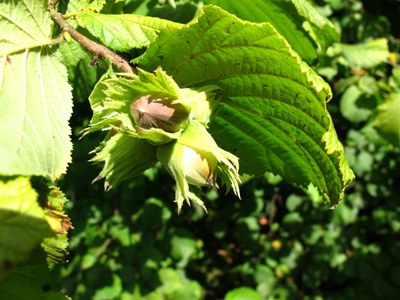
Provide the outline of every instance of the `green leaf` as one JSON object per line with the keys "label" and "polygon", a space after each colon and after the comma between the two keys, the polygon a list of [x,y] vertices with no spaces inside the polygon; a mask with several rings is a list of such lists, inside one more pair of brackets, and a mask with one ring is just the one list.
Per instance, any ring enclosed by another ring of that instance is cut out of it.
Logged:
{"label": "green leaf", "polygon": [[93,0],[88,6],[87,8],[97,12],[99,12],[103,7],[106,3],[108,1],[104,0]]}
{"label": "green leaf", "polygon": [[192,281],[186,280],[183,284],[180,289],[176,290],[171,297],[171,299],[178,300],[185,300],[189,299],[194,300],[199,300],[204,299],[204,294],[202,286],[197,282],[196,281]]}
{"label": "green leaf", "polygon": [[25,300],[36,299],[44,299],[45,294],[43,290],[44,286],[50,281],[50,277],[49,270],[44,257],[43,253],[35,252],[33,258],[31,256],[29,264],[16,268],[10,277],[4,282],[0,284],[0,295],[2,296],[2,300],[10,300],[21,299]]}
{"label": "green leaf", "polygon": [[376,104],[373,97],[369,97],[365,94],[362,91],[359,87],[355,85],[350,85],[345,91],[342,96],[340,100],[340,111],[343,116],[347,119],[354,123],[358,123],[364,121],[368,119],[372,113],[372,111]]}
{"label": "green leaf", "polygon": [[72,144],[69,137],[71,131],[68,122],[72,112],[71,89],[67,81],[67,73],[65,67],[47,49],[37,49],[6,57],[0,58],[0,75],[1,81],[0,100],[2,107],[0,114],[0,134],[2,138],[0,146],[0,156],[4,158],[0,162],[0,173],[8,175],[20,174],[25,175],[39,175],[48,176],[54,179],[65,173],[68,164],[71,160],[71,154]]}
{"label": "green leaf", "polygon": [[72,41],[64,42],[59,46],[59,50],[58,53],[60,57],[60,61],[66,66],[68,67],[72,67],[76,66],[79,62],[89,56],[88,54],[79,43],[74,40],[70,40]]}
{"label": "green leaf", "polygon": [[[316,44],[321,52],[323,53],[333,44],[339,41],[339,32],[331,22],[314,6],[307,0],[291,0],[299,15],[303,18],[302,27],[309,35],[313,40]],[[291,45],[293,48],[294,46],[292,43]]]}
{"label": "green leaf", "polygon": [[90,11],[98,12],[105,6],[107,2],[119,2],[120,0],[69,0],[68,3],[67,9],[67,13],[71,13],[76,12],[89,10]]}
{"label": "green leaf", "polygon": [[46,9],[47,1],[9,1],[0,3],[0,50],[0,102],[2,106],[0,113],[0,134],[2,138],[0,149],[0,156],[4,158],[0,162],[0,173],[8,175],[20,174],[25,175],[39,175],[48,176],[54,179],[65,173],[66,168],[71,159],[70,154],[72,146],[69,138],[70,130],[68,120],[72,112],[71,89],[67,82],[67,74],[65,68],[56,57],[53,49],[39,47],[49,43],[52,22]]}
{"label": "green leaf", "polygon": [[190,231],[182,229],[183,230],[177,230],[172,232],[172,235],[170,243],[171,245],[171,251],[170,253],[172,258],[178,261],[178,267],[185,267],[188,263],[190,259],[195,253],[198,249],[198,244],[195,238]]}
{"label": "green leaf", "polygon": [[47,222],[44,217],[44,211],[38,204],[36,191],[30,185],[29,178],[21,177],[0,181],[0,244],[2,245],[0,248],[0,281],[4,279],[4,275],[14,267],[28,259],[32,251],[39,246],[41,241],[46,237],[51,236],[51,231]]}
{"label": "green leaf", "polygon": [[116,51],[127,52],[134,48],[140,48],[148,46],[151,42],[155,40],[161,30],[176,28],[180,28],[184,25],[170,21],[152,17],[127,14],[111,15],[87,12],[77,15],[78,24],[86,29],[94,36],[100,40],[106,46]]}
{"label": "green leaf", "polygon": [[217,5],[243,19],[254,22],[269,22],[290,44],[295,51],[306,61],[310,63],[318,57],[316,46],[320,49],[321,52],[325,52],[328,47],[339,40],[339,34],[331,22],[327,19],[313,6],[307,0],[289,0],[291,1],[269,0],[235,1],[222,0],[207,0],[206,3]]}
{"label": "green leaf", "polygon": [[113,280],[112,285],[103,287],[97,290],[92,299],[96,300],[117,299],[120,294],[121,294],[122,290],[122,282],[121,278],[117,275],[116,274],[112,274],[112,278]]}
{"label": "green leaf", "polygon": [[56,234],[55,236],[43,239],[42,246],[45,251],[47,255],[47,261],[50,263],[62,263],[66,261],[66,257],[68,253],[68,249],[69,243],[68,238],[66,234]]}
{"label": "green leaf", "polygon": [[[47,0],[23,0],[19,1],[0,1],[0,57],[9,55],[10,54],[23,51],[26,49],[37,47],[51,43],[50,35],[52,22],[47,9]],[[8,60],[8,64],[13,64],[12,59]],[[4,60],[1,64],[2,69],[5,63]]]}
{"label": "green leaf", "polygon": [[232,290],[228,292],[224,298],[224,300],[240,300],[244,299],[249,300],[261,300],[262,298],[254,289],[247,287],[240,287]]}
{"label": "green leaf", "polygon": [[386,101],[377,107],[377,113],[373,120],[372,124],[377,130],[381,136],[396,147],[400,146],[400,122],[399,118],[400,114],[400,93],[396,93],[390,95]]}
{"label": "green leaf", "polygon": [[161,284],[156,290],[148,294],[143,298],[147,300],[163,299],[168,298],[166,299],[182,300],[189,299],[198,300],[202,299],[202,288],[196,281],[188,280],[184,275],[179,273],[175,270],[170,268],[163,268],[158,271],[159,279]]}
{"label": "green leaf", "polygon": [[279,34],[268,23],[258,24],[243,21],[214,6],[205,6],[200,14],[198,19],[183,29],[162,32],[156,41],[138,61],[141,67],[148,70],[153,70],[160,66],[181,86],[196,86],[210,84],[216,85],[222,88],[222,100],[217,110],[216,116],[210,125],[210,130],[219,146],[240,157],[240,173],[262,175],[267,171],[280,175],[290,182],[305,188],[311,183],[321,191],[325,199],[336,205],[341,198],[345,187],[353,178],[353,174],[344,156],[343,148],[337,137],[325,103],[331,96],[330,87],[317,74],[302,61]]}
{"label": "green leaf", "polygon": [[165,202],[155,198],[151,198],[145,201],[147,202],[140,208],[132,219],[138,219],[138,223],[141,231],[150,230],[155,230],[161,227],[170,219],[172,215],[171,211],[167,208]]}
{"label": "green leaf", "polygon": [[349,66],[355,69],[366,68],[371,68],[380,64],[384,62],[388,59],[389,55],[388,42],[386,38],[382,38],[373,40],[360,44],[348,45],[350,44],[342,44],[341,46],[343,55],[347,62]]}

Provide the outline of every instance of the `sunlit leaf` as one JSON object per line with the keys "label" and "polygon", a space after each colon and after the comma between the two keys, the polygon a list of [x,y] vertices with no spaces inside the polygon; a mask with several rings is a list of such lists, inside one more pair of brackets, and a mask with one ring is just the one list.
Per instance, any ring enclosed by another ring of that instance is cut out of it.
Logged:
{"label": "sunlit leaf", "polygon": [[73,12],[86,11],[91,11],[98,12],[105,6],[107,2],[118,2],[122,0],[75,0],[71,0],[69,1],[68,2],[68,8],[67,13]]}
{"label": "sunlit leaf", "polygon": [[352,180],[353,174],[344,156],[343,148],[337,137],[325,103],[332,95],[329,86],[293,52],[286,42],[268,23],[258,24],[243,21],[213,6],[205,6],[197,20],[181,30],[164,31],[138,62],[140,66],[148,70],[153,70],[160,65],[181,86],[185,87],[212,84],[222,87],[223,98],[210,129],[218,145],[236,155],[240,158],[240,169],[242,173],[261,175],[267,171],[281,175],[287,180],[306,189],[310,182],[321,191],[325,199],[335,204],[339,201],[348,182]]}
{"label": "sunlit leaf", "polygon": [[388,59],[389,55],[388,42],[384,37],[380,39],[373,40],[360,44],[342,44],[341,46],[343,53],[343,55],[347,62],[349,66],[356,69],[363,68],[371,68],[379,64],[384,62]]}
{"label": "sunlit leaf", "polygon": [[0,181],[0,244],[2,245],[0,248],[0,280],[4,279],[3,276],[15,266],[27,260],[33,250],[39,246],[42,239],[51,235],[51,232],[48,224],[44,217],[44,210],[38,205],[37,194],[30,184],[29,178],[21,177],[4,181]]}
{"label": "sunlit leaf", "polygon": [[[0,57],[25,50],[25,49],[37,47],[51,42],[50,37],[52,21],[47,10],[47,0],[22,0],[20,1],[0,1]],[[4,61],[0,64],[0,68],[3,68]],[[0,80],[1,78],[1,71],[0,73]]]}
{"label": "sunlit leaf", "polygon": [[119,51],[126,52],[134,48],[139,48],[147,46],[157,37],[159,32],[166,29],[179,28],[184,26],[180,24],[158,18],[127,14],[112,15],[92,13],[88,12],[79,14],[77,17],[78,24],[82,27],[86,28],[92,35],[96,37],[109,48]]}
{"label": "sunlit leaf", "polygon": [[321,52],[325,52],[328,47],[333,43],[339,41],[339,36],[337,31],[331,22],[327,19],[313,6],[307,0],[293,0],[287,1],[271,0],[234,1],[224,0],[205,0],[206,3],[217,5],[243,19],[254,22],[269,22],[290,44],[295,51],[306,61],[310,63],[318,56],[317,49],[320,48]]}
{"label": "sunlit leaf", "polygon": [[67,82],[67,71],[54,54],[55,49],[43,48],[38,47],[49,44],[49,39],[52,22],[47,11],[47,1],[26,1],[9,1],[0,3],[0,102],[2,106],[0,113],[0,135],[2,139],[0,146],[0,156],[5,159],[0,160],[0,173],[10,175],[16,174],[31,175],[42,175],[56,178],[66,171],[67,164],[71,161],[70,153],[72,146],[69,136],[70,132],[68,120],[72,112],[71,89]]}
{"label": "sunlit leaf", "polygon": [[69,137],[70,131],[68,121],[72,112],[71,89],[67,81],[67,73],[65,67],[47,49],[37,49],[6,57],[0,58],[0,102],[2,106],[0,113],[0,134],[2,138],[0,146],[0,156],[4,158],[0,162],[0,173],[4,174],[41,175],[56,178],[66,171],[67,164],[71,161],[71,153],[72,145]]}
{"label": "sunlit leaf", "polygon": [[72,41],[64,42],[60,45],[58,53],[61,61],[65,66],[70,67],[76,66],[79,62],[88,56],[87,52],[86,52],[80,44],[74,40],[70,40]]}
{"label": "sunlit leaf", "polygon": [[400,146],[400,93],[396,93],[390,95],[386,101],[377,107],[377,114],[373,120],[373,125],[382,136],[388,141],[395,146]]}
{"label": "sunlit leaf", "polygon": [[249,287],[239,287],[228,292],[224,298],[224,300],[239,300],[243,299],[252,300],[261,300],[262,298],[255,290]]}
{"label": "sunlit leaf", "polygon": [[362,91],[359,87],[355,85],[350,85],[345,91],[342,96],[340,100],[340,110],[342,115],[347,119],[354,123],[358,123],[364,121],[368,119],[372,113],[373,108],[376,106],[375,99],[371,96],[364,93]]}
{"label": "sunlit leaf", "polygon": [[122,282],[121,277],[113,273],[112,278],[112,284],[108,286],[103,287],[97,290],[93,298],[94,299],[116,299],[121,294],[122,288]]}

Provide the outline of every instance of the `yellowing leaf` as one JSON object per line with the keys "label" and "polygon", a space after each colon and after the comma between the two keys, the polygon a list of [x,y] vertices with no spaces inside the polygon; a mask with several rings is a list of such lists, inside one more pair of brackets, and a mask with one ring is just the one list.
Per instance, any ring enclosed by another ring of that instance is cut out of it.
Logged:
{"label": "yellowing leaf", "polygon": [[0,282],[3,274],[5,274],[18,264],[28,259],[32,250],[39,246],[42,239],[52,234],[48,224],[44,217],[44,211],[38,204],[36,191],[30,186],[29,178],[21,177],[5,181],[0,181],[0,275]]}

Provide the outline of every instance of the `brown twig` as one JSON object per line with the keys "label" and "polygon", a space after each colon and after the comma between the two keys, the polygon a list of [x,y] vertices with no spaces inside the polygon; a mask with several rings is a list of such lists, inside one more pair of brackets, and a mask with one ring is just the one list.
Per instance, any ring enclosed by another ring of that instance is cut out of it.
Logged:
{"label": "brown twig", "polygon": [[48,1],[48,11],[49,9],[51,19],[60,27],[63,32],[67,32],[71,37],[79,43],[87,50],[91,53],[100,58],[109,58],[114,65],[120,69],[127,73],[135,73],[134,71],[127,61],[109,49],[102,45],[92,40],[81,34],[66,22],[62,14],[56,11],[54,7],[58,0]]}

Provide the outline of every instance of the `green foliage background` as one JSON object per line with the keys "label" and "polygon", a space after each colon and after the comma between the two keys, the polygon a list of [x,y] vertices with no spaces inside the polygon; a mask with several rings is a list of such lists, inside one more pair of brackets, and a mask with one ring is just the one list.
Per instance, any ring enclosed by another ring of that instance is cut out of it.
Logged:
{"label": "green foliage background", "polygon": [[[102,72],[101,68],[87,68],[90,59],[82,60],[77,67],[82,71],[69,75],[72,82],[78,86],[74,91],[75,107],[71,125],[75,130],[73,164],[62,182],[63,188],[71,200],[66,206],[75,228],[70,234],[70,263],[52,269],[54,278],[61,278],[56,285],[74,299],[332,299],[394,299],[400,290],[400,179],[400,157],[395,137],[382,138],[374,128],[376,117],[383,109],[379,106],[387,98],[396,97],[390,110],[396,110],[400,85],[399,42],[392,37],[398,34],[398,21],[392,11],[400,8],[399,1],[383,1],[377,10],[374,1],[338,0],[316,1],[320,8],[341,30],[343,44],[361,44],[375,38],[387,38],[392,56],[389,60],[361,48],[368,63],[359,62],[360,53],[350,54],[353,48],[334,51],[319,62],[316,70],[330,82],[334,96],[328,107],[351,165],[356,174],[356,179],[347,191],[344,201],[334,210],[328,209],[311,190],[309,196],[269,174],[257,179],[251,179],[242,186],[242,200],[213,191],[206,193],[208,214],[193,205],[177,216],[175,206],[171,201],[173,193],[171,178],[158,166],[115,190],[105,193],[101,184],[88,184],[99,172],[99,168],[86,162],[91,158],[87,153],[97,145],[102,137],[94,135],[79,141],[79,131],[85,127],[91,115],[86,98]],[[196,10],[196,2],[176,1],[177,9],[151,1],[130,1],[125,10],[185,22],[191,19]]]}

